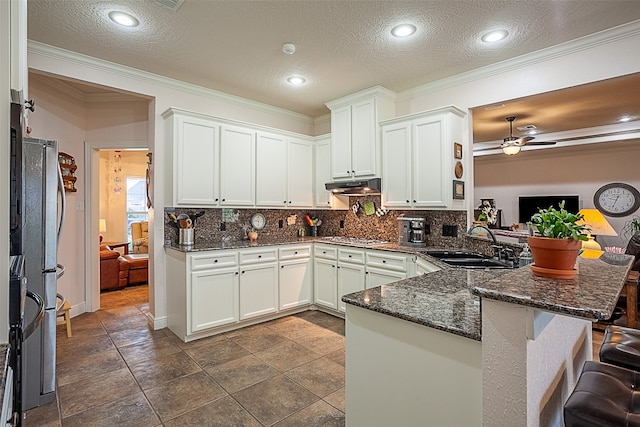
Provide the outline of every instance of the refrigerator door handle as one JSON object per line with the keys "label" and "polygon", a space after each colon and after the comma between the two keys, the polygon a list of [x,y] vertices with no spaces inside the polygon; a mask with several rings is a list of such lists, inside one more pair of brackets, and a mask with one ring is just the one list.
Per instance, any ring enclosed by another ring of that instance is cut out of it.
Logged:
{"label": "refrigerator door handle", "polygon": [[[58,228],[57,237],[57,243],[59,246],[65,216],[66,204],[66,199],[64,183],[61,170],[59,165],[57,169],[58,175],[58,187],[60,195],[61,202],[60,207],[60,220]],[[63,270],[59,277],[64,273],[64,267]]]}
{"label": "refrigerator door handle", "polygon": [[57,266],[56,280],[63,276],[65,272],[65,268],[64,265],[58,263]]}
{"label": "refrigerator door handle", "polygon": [[38,306],[38,312],[34,320],[25,327],[23,333],[23,341],[25,340],[37,329],[41,322],[44,315],[45,308],[43,299],[37,293],[27,290],[26,296],[36,302]]}

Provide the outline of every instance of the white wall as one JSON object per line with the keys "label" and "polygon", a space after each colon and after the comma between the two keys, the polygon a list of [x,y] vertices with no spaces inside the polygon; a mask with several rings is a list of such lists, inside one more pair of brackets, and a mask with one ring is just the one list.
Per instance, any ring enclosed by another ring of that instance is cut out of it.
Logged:
{"label": "white wall", "polygon": [[[495,198],[497,208],[502,209],[502,225],[508,225],[518,222],[518,196],[533,195],[565,195],[578,194],[580,198],[580,208],[594,208],[593,195],[602,185],[613,182],[624,182],[640,189],[640,173],[638,173],[638,163],[640,159],[640,142],[625,142],[605,143],[541,150],[524,151],[515,156],[497,155],[475,157],[475,193],[474,206],[479,206],[481,198]],[[608,246],[626,247],[628,238],[622,236],[616,237],[600,236],[596,238],[603,247]],[[620,235],[623,226],[631,217],[614,218],[606,218]]]}
{"label": "white wall", "polygon": [[[147,106],[149,101],[143,100],[131,102],[115,101],[88,102],[77,94],[60,85],[51,85],[49,81],[41,76],[30,74],[30,95],[36,102],[36,108],[29,118],[29,125],[32,129],[31,137],[58,140],[59,150],[74,156],[78,168],[75,173],[77,193],[67,192],[67,210],[58,253],[58,261],[66,267],[65,274],[58,280],[58,291],[65,296],[73,307],[82,307],[87,300],[85,289],[85,234],[89,231],[85,224],[84,209],[91,199],[85,199],[86,181],[84,158],[84,145],[86,140],[115,142],[120,141],[146,141],[148,137]],[[119,240],[127,234],[123,223],[118,229],[112,229],[114,240]],[[135,171],[143,177],[146,166],[145,153],[137,152],[136,156],[142,156],[142,172],[138,166]],[[97,232],[95,240],[97,246]]]}

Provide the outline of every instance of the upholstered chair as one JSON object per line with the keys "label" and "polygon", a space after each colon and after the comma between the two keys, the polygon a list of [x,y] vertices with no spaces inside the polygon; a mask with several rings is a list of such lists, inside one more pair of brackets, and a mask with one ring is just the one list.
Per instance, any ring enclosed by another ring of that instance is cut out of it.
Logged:
{"label": "upholstered chair", "polygon": [[137,254],[144,253],[148,253],[148,221],[141,222],[135,222],[131,223],[131,232],[133,248],[132,253]]}

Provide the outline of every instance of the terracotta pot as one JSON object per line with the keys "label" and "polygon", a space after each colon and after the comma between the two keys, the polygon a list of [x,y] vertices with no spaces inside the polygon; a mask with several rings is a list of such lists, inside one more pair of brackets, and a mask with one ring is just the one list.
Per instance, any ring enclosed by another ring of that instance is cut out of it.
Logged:
{"label": "terracotta pot", "polygon": [[255,231],[249,231],[247,235],[250,241],[256,241],[258,237],[258,233]]}
{"label": "terracotta pot", "polygon": [[[568,271],[573,271],[578,254],[582,246],[582,241],[578,241],[571,239],[561,239],[532,236],[528,236],[528,244],[531,250],[535,266],[545,269]],[[534,274],[547,277],[553,277],[542,273],[534,270]]]}

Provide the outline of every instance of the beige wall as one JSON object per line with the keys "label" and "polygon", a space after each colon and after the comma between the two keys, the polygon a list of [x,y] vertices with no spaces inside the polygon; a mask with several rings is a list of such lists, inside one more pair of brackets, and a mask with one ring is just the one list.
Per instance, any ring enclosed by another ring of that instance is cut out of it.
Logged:
{"label": "beige wall", "polygon": [[[613,182],[624,182],[640,189],[640,175],[638,171],[638,162],[640,158],[640,145],[637,141],[595,144],[543,150],[523,151],[515,156],[498,155],[475,157],[475,193],[474,206],[479,206],[481,198],[494,198],[497,207],[503,211],[503,226],[518,222],[518,195],[580,195],[580,208],[594,208],[593,195],[602,185]],[[604,246],[625,246],[629,238],[600,236],[597,240]],[[631,217],[615,218],[607,217],[610,223],[619,234],[624,224]]]}
{"label": "beige wall", "polygon": [[[126,196],[126,177],[144,178],[146,170],[146,151],[116,150],[100,150],[99,191],[99,204],[100,218],[105,218],[107,231],[103,235],[106,242],[127,242]],[[119,174],[122,180],[120,193],[115,191],[116,186],[114,168],[117,163],[114,156],[120,155],[120,163],[121,170]]]}

